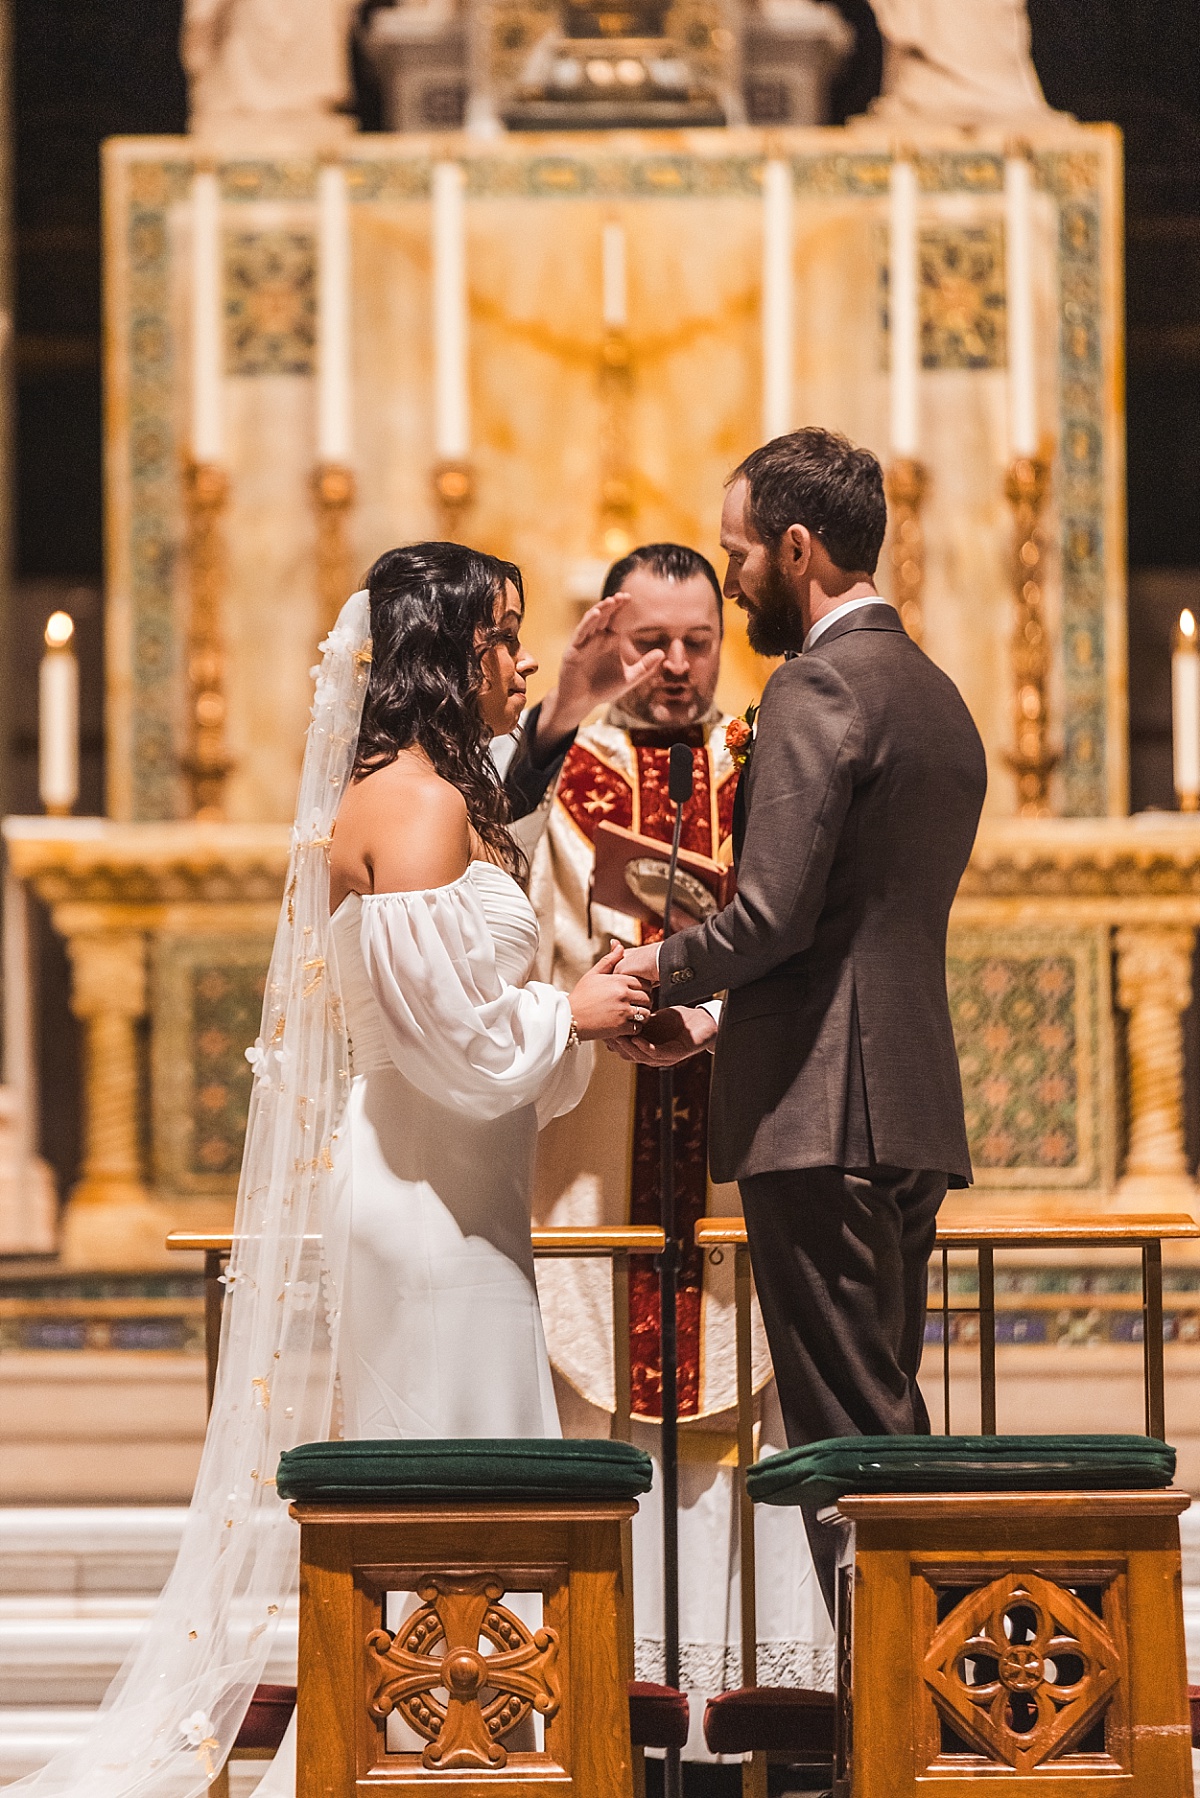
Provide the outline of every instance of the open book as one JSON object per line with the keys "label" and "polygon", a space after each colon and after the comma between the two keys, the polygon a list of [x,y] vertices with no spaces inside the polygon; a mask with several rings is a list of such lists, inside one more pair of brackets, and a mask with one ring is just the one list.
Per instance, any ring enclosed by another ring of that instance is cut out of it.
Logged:
{"label": "open book", "polygon": [[[599,825],[595,838],[595,864],[590,901],[656,925],[662,925],[671,845],[606,822]],[[736,882],[733,867],[681,848],[677,868],[671,928],[687,928],[724,908],[734,896]]]}

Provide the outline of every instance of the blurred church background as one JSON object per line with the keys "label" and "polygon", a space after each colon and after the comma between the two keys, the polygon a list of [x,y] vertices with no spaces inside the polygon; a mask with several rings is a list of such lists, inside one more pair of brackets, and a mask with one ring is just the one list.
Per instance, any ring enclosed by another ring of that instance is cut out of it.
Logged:
{"label": "blurred church background", "polygon": [[[10,0],[3,44],[5,195],[0,235],[4,698],[0,778],[6,824],[3,1085],[0,1089],[0,1508],[0,1654],[0,1780],[36,1763],[54,1732],[79,1728],[163,1569],[204,1428],[204,1326],[200,1271],[162,1248],[170,1227],[220,1228],[230,1221],[262,982],[282,877],[314,648],[339,601],[381,549],[421,535],[455,534],[522,562],[541,691],[608,561],[635,541],[674,536],[714,555],[723,476],[758,440],[806,421],[835,425],[878,451],[888,469],[893,518],[881,584],[968,698],[989,748],[989,811],[957,908],[949,967],[978,1179],[972,1201],[985,1209],[1193,1211],[1200,1146],[1200,1009],[1192,1001],[1200,904],[1200,817],[1181,808],[1172,771],[1171,656],[1179,613],[1200,611],[1200,27],[1186,0],[1029,0],[997,0],[602,0],[190,1]],[[1001,1428],[1140,1427],[1141,1297],[1135,1261],[1095,1251],[1008,1258],[998,1275]],[[80,776],[73,817],[40,815],[37,700],[47,618],[59,609],[72,617],[80,683]],[[1167,1427],[1185,1484],[1200,1491],[1200,1257],[1185,1243],[1166,1254]],[[721,697],[739,710],[762,683],[733,619]],[[962,1426],[970,1417],[977,1344],[965,1314],[951,1348]],[[54,1506],[96,1505],[87,1549]]]}

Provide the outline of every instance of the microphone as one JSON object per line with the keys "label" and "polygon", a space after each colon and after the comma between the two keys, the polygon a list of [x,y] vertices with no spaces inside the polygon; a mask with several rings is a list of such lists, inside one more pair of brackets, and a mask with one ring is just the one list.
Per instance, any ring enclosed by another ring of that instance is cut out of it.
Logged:
{"label": "microphone", "polygon": [[[664,1067],[659,1074],[660,1208],[666,1246],[659,1258],[660,1285],[661,1451],[662,1481],[664,1642],[667,1684],[680,1686],[678,1494],[678,1347],[677,1299],[680,1246],[677,1235],[675,1180],[675,1109],[673,1068]],[[676,810],[664,900],[663,938],[672,934],[673,899],[680,848],[684,806],[693,796],[694,770],[690,746],[677,742],[669,750],[668,795]],[[668,1798],[678,1798],[682,1791],[678,1748],[668,1750],[665,1783]],[[664,1004],[660,988],[657,1004]]]}
{"label": "microphone", "polygon": [[681,839],[684,805],[692,798],[694,782],[692,751],[688,745],[676,742],[669,750],[668,795],[675,808],[675,817],[664,904],[663,923],[664,937],[672,934],[672,907]]}
{"label": "microphone", "polygon": [[693,796],[694,776],[692,751],[686,743],[676,743],[671,746],[669,753],[668,791],[671,802],[678,806],[686,804]]}

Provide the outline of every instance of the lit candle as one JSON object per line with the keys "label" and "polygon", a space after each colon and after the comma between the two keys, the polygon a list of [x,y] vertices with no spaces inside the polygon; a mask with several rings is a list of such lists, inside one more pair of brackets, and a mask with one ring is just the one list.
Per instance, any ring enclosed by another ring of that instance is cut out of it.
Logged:
{"label": "lit candle", "polygon": [[216,172],[199,170],[192,179],[192,415],[191,426],[193,459],[200,464],[220,462],[223,451],[222,414],[222,302],[219,187]]}
{"label": "lit candle", "polygon": [[344,464],[350,459],[350,254],[348,209],[345,171],[341,165],[329,164],[321,168],[318,185],[319,275],[318,311],[317,408],[318,459],[323,463]]}
{"label": "lit candle", "polygon": [[793,242],[793,180],[789,163],[773,159],[765,163],[763,176],[762,365],[762,418],[764,438],[768,441],[791,430],[793,422],[793,331],[792,322],[793,300],[792,262]]}
{"label": "lit candle", "polygon": [[49,617],[44,632],[45,651],[39,670],[39,787],[42,804],[48,815],[68,816],[78,796],[79,756],[79,687],[77,659],[73,649],[74,623],[70,615],[58,610]]}
{"label": "lit candle", "polygon": [[1006,294],[1010,455],[1014,458],[1035,456],[1038,450],[1031,230],[1031,170],[1027,157],[1020,155],[1006,158],[1005,173]]}
{"label": "lit candle", "polygon": [[467,354],[468,348],[465,237],[465,172],[460,164],[445,162],[434,165],[432,185],[433,213],[433,313],[435,413],[435,453],[441,461],[465,461],[470,445]]}
{"label": "lit candle", "polygon": [[608,330],[624,330],[627,324],[626,238],[624,228],[618,223],[608,223],[603,227],[602,242],[602,269],[603,323]]}
{"label": "lit candle", "polygon": [[917,400],[919,363],[918,254],[917,220],[918,190],[915,164],[902,158],[893,161],[890,172],[889,303],[891,384],[890,389],[890,448],[896,457],[915,458],[918,450],[918,415]]}
{"label": "lit candle", "polygon": [[1172,719],[1174,784],[1182,811],[1200,811],[1200,647],[1195,616],[1190,609],[1183,609],[1179,618],[1172,658]]}

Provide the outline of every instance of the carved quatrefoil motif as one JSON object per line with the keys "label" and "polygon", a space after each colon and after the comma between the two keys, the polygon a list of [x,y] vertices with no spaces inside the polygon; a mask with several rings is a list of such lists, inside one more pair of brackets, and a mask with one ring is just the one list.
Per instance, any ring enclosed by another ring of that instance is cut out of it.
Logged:
{"label": "carved quatrefoil motif", "polygon": [[1011,1573],[997,1579],[960,1601],[937,1629],[924,1659],[923,1676],[940,1712],[958,1736],[990,1757],[1026,1775],[1053,1755],[1063,1753],[1086,1734],[1111,1697],[1122,1673],[1119,1649],[1099,1618],[1068,1590],[1031,1573]]}
{"label": "carved quatrefoil motif", "polygon": [[[365,1644],[379,1675],[367,1708],[380,1721],[396,1710],[428,1744],[421,1759],[428,1769],[500,1769],[508,1762],[502,1739],[533,1711],[552,1719],[562,1699],[556,1668],[559,1643],[557,1631],[544,1626],[531,1633],[520,1619],[498,1602],[506,1587],[493,1575],[458,1577],[440,1575],[427,1577],[416,1589],[424,1604],[394,1634],[383,1628],[370,1632]],[[495,1653],[481,1653],[481,1640],[490,1643]]]}

